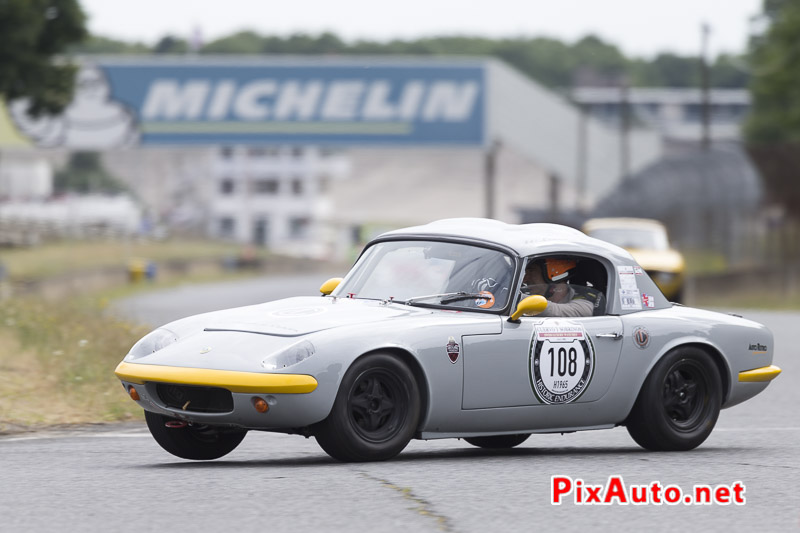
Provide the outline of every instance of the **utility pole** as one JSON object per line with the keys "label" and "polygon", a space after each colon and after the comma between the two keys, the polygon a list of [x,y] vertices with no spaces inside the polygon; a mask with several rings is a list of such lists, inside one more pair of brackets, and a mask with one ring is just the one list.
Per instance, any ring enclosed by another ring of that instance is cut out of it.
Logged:
{"label": "utility pole", "polygon": [[578,127],[577,152],[577,178],[578,208],[581,213],[585,213],[587,204],[588,160],[588,138],[589,134],[588,125],[588,104],[577,103],[579,114],[578,118],[579,122]]}
{"label": "utility pole", "polygon": [[555,172],[551,171],[549,174],[549,214],[550,222],[555,223],[560,223],[561,214],[560,205],[560,191],[561,181],[559,176]]}
{"label": "utility pole", "polygon": [[494,140],[485,152],[484,165],[484,181],[485,213],[485,217],[489,219],[494,219],[494,206],[495,202],[494,198],[496,169],[496,160],[501,144],[499,140]]}
{"label": "utility pole", "polygon": [[709,38],[711,30],[708,23],[701,24],[701,55],[700,59],[701,75],[701,90],[702,94],[701,98],[702,120],[701,146],[704,151],[708,151],[711,143],[710,120],[710,108],[711,104],[710,99],[710,70],[707,55]]}
{"label": "utility pole", "polygon": [[629,143],[630,123],[629,100],[629,88],[627,76],[622,74],[620,80],[620,180],[624,180],[629,176],[630,170],[630,152]]}

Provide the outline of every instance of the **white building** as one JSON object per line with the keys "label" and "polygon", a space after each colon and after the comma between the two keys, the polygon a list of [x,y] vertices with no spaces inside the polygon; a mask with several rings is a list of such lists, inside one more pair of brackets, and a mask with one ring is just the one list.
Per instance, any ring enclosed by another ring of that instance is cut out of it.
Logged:
{"label": "white building", "polygon": [[[697,141],[701,139],[702,131],[703,95],[701,90],[696,88],[629,88],[626,95],[618,88],[580,87],[571,92],[573,99],[584,108],[589,115],[618,128],[624,99],[635,120],[660,132],[666,139],[684,141]],[[741,126],[750,107],[750,95],[746,89],[710,89],[709,94],[710,124],[710,134],[712,139],[725,140],[735,140],[741,138]]]}
{"label": "white building", "polygon": [[0,201],[32,201],[45,199],[51,196],[53,191],[53,171],[49,162],[39,151],[27,148],[0,150]]}
{"label": "white building", "polygon": [[310,146],[248,147],[220,147],[213,165],[213,185],[209,205],[208,233],[214,237],[269,247],[276,250],[317,256],[326,254],[325,244],[329,241],[323,223],[328,220],[333,210],[330,193],[333,183],[347,178],[351,172],[347,155],[342,151]]}

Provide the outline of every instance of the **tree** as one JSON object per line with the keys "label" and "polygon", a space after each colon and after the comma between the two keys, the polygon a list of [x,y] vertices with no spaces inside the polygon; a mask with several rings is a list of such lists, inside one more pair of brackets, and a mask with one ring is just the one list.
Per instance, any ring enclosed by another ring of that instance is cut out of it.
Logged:
{"label": "tree", "polygon": [[66,62],[53,59],[70,45],[79,42],[86,37],[85,16],[77,0],[1,0],[0,5],[0,96],[8,101],[26,97],[31,98],[29,111],[33,116],[58,113],[71,101],[76,67]]}
{"label": "tree", "polygon": [[55,173],[54,180],[54,189],[57,194],[68,192],[106,194],[115,194],[126,191],[126,187],[107,171],[100,160],[99,154],[95,152],[76,151],[72,153],[65,168]]}
{"label": "tree", "polygon": [[745,129],[749,152],[761,172],[770,200],[783,206],[789,216],[800,219],[800,189],[797,185],[797,170],[800,165],[800,71],[797,66],[800,62],[800,0],[764,0],[764,17],[770,25],[764,34],[753,38],[751,44],[751,110]]}
{"label": "tree", "polygon": [[742,56],[735,56],[728,54],[722,54],[717,57],[716,61],[711,68],[711,86],[725,88],[740,88],[747,87],[749,80],[749,74],[746,65],[746,59]]}
{"label": "tree", "polygon": [[748,141],[754,144],[800,142],[800,71],[797,67],[800,62],[800,0],[764,0],[764,15],[769,22],[769,27],[764,35],[753,39],[751,52],[753,75],[750,87],[752,102],[751,113],[745,130]]}
{"label": "tree", "polygon": [[185,54],[189,48],[187,41],[178,37],[170,35],[166,35],[157,42],[153,48],[153,53],[158,54]]}
{"label": "tree", "polygon": [[253,31],[242,31],[231,35],[215,40],[205,45],[202,49],[202,53],[219,54],[255,54],[263,52],[264,43],[264,39]]}
{"label": "tree", "polygon": [[124,41],[97,35],[91,35],[86,39],[76,44],[69,46],[67,50],[69,54],[145,54],[150,52],[150,48],[142,43],[131,43]]}
{"label": "tree", "polygon": [[[628,58],[614,45],[592,35],[585,36],[572,44],[548,37],[527,38],[523,37],[499,39],[465,35],[427,37],[411,40],[372,41],[367,39],[347,43],[333,33],[311,34],[297,33],[287,36],[261,35],[253,31],[241,31],[209,42],[198,51],[202,54],[381,55],[488,56],[497,57],[546,86],[556,89],[568,88],[572,85],[592,85],[617,86],[625,73],[631,86],[666,86],[690,88],[698,86],[700,71],[697,57],[663,53],[652,59]],[[187,45],[185,39],[167,35],[151,47],[95,36],[76,49],[83,53],[186,53]],[[748,77],[741,58],[721,54],[711,69],[712,86],[738,88],[745,87]]]}

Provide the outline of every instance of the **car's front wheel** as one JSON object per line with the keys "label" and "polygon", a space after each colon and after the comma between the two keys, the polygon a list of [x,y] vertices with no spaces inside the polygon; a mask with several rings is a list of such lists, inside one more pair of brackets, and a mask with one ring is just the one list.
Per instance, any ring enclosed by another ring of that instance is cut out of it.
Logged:
{"label": "car's front wheel", "polygon": [[355,361],[342,379],[332,410],[327,418],[315,426],[314,433],[316,439],[325,452],[336,459],[349,462],[386,460],[395,456],[403,450],[413,436],[419,423],[421,407],[419,388],[414,375],[405,363],[394,355],[377,353],[365,356]]}
{"label": "car's front wheel", "polygon": [[466,442],[474,446],[489,449],[508,449],[522,444],[531,434],[513,434],[511,435],[498,435],[478,437],[463,438]]}
{"label": "car's front wheel", "polygon": [[626,423],[629,434],[643,448],[655,451],[673,451],[693,449],[705,441],[713,429],[719,414],[722,395],[721,378],[714,362],[709,354],[700,349],[692,347],[682,347],[668,353],[657,363],[645,381]]}
{"label": "car's front wheel", "polygon": [[234,450],[241,443],[248,430],[226,428],[197,424],[188,424],[168,416],[145,411],[145,418],[149,429],[156,442],[166,451],[178,457],[193,460],[210,460],[222,457]]}

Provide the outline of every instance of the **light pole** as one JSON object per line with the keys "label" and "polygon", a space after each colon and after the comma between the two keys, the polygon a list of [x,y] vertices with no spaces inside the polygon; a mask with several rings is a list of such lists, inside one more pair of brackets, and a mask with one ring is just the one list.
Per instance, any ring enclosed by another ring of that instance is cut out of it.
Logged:
{"label": "light pole", "polygon": [[494,206],[495,202],[494,195],[495,190],[496,160],[501,144],[499,140],[495,139],[488,148],[485,153],[484,164],[484,186],[485,208],[485,217],[489,219],[494,218]]}
{"label": "light pole", "polygon": [[630,124],[629,101],[629,83],[626,75],[622,74],[620,80],[620,168],[621,180],[627,178],[630,172],[630,153],[629,140]]}
{"label": "light pole", "polygon": [[701,103],[702,123],[701,146],[704,151],[708,151],[711,143],[710,120],[710,72],[707,55],[708,43],[711,30],[708,23],[701,24],[701,54],[700,58],[701,76],[701,90],[702,94]]}

